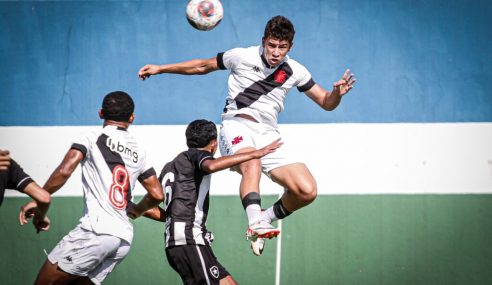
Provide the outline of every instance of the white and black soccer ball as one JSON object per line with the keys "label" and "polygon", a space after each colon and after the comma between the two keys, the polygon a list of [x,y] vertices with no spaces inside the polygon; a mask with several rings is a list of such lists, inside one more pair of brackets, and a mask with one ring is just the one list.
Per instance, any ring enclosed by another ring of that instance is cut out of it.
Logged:
{"label": "white and black soccer ball", "polygon": [[188,22],[196,29],[204,31],[208,31],[214,28],[219,24],[223,17],[223,8],[221,2],[218,0],[190,0],[186,8],[186,14]]}

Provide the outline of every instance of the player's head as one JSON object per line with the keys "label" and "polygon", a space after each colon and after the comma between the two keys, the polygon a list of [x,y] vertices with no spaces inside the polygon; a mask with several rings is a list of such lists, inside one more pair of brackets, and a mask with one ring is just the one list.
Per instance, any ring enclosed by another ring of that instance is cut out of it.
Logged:
{"label": "player's head", "polygon": [[120,122],[127,122],[131,123],[133,121],[134,103],[130,95],[122,91],[115,91],[107,94],[104,98],[102,104],[102,108],[100,111],[100,116],[105,120]]}
{"label": "player's head", "polygon": [[264,56],[268,64],[274,67],[278,65],[284,58],[290,50],[292,48],[295,31],[294,27],[290,20],[283,16],[275,16],[268,21],[265,27],[264,35],[262,39],[262,44],[264,48]]}
{"label": "player's head", "polygon": [[216,126],[213,122],[203,119],[199,119],[201,120],[196,120],[192,122],[188,125],[185,133],[186,137],[187,145],[190,148],[202,148],[207,146],[214,141],[216,145],[217,137],[217,130]]}
{"label": "player's head", "polygon": [[283,40],[287,41],[291,45],[292,45],[295,33],[294,27],[291,21],[287,18],[283,16],[279,15],[270,19],[267,23],[265,27],[263,39],[270,38],[268,37],[274,38],[278,40]]}

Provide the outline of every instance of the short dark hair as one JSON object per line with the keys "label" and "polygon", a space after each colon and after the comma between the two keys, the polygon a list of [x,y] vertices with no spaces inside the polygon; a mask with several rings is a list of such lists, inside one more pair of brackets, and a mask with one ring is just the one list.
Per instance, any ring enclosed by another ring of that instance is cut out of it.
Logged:
{"label": "short dark hair", "polygon": [[287,18],[283,16],[278,15],[270,19],[266,24],[263,39],[270,37],[280,40],[285,40],[292,44],[294,38],[295,32],[294,26],[291,21]]}
{"label": "short dark hair", "polygon": [[216,126],[213,122],[203,119],[199,119],[201,120],[196,120],[192,122],[188,125],[185,133],[187,142],[187,146],[190,148],[201,148],[207,146],[213,139],[217,139],[217,130]]}
{"label": "short dark hair", "polygon": [[116,91],[108,93],[104,98],[102,105],[102,112],[104,120],[111,120],[121,122],[128,122],[130,118],[134,111],[134,103],[130,95],[125,92],[121,91]]}

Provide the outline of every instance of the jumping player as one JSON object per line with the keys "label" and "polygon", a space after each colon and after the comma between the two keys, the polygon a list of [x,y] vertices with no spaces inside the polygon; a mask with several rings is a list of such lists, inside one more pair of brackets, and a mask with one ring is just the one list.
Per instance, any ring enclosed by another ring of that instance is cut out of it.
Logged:
{"label": "jumping player", "polygon": [[[105,278],[124,258],[128,254],[133,236],[133,226],[127,215],[127,207],[132,204],[131,213],[134,218],[162,202],[164,195],[154,169],[148,164],[145,153],[127,129],[134,120],[134,102],[126,92],[116,91],[105,95],[99,115],[104,120],[103,128],[99,131],[88,134],[76,139],[60,164],[50,176],[44,187],[51,195],[62,187],[80,163],[82,168],[82,180],[85,204],[84,214],[77,226],[57,244],[48,256],[37,277],[35,284],[101,284]],[[130,202],[137,178],[148,192],[136,206]]]}
{"label": "jumping player", "polygon": [[[281,144],[278,139],[261,149],[215,159],[213,156],[218,148],[217,137],[217,128],[214,123],[206,120],[195,120],[189,124],[185,132],[188,150],[181,153],[163,168],[159,178],[166,191],[165,214],[166,220],[165,241],[167,258],[170,265],[181,277],[184,284],[236,284],[236,282],[223,266],[219,262],[212,251],[211,244],[213,237],[212,233],[207,230],[206,225],[209,208],[209,193],[212,173],[229,168],[252,159],[258,159],[275,151]],[[153,212],[159,215],[159,211]],[[156,219],[164,217],[160,215]]]}
{"label": "jumping player", "polygon": [[[143,81],[151,75],[170,73],[189,75],[204,74],[221,69],[230,69],[228,84],[229,92],[223,114],[220,135],[220,148],[222,156],[243,153],[263,146],[274,139],[281,138],[277,125],[278,115],[284,108],[284,100],[289,90],[294,87],[304,93],[324,110],[331,111],[339,105],[343,96],[352,89],[355,79],[347,68],[341,79],[333,84],[333,88],[331,92],[324,89],[313,80],[308,70],[301,64],[286,55],[292,48],[295,31],[293,24],[284,16],[275,16],[266,25],[261,45],[247,48],[236,48],[220,53],[215,57],[208,59],[196,59],[179,63],[160,65],[145,65],[139,71],[138,75]],[[280,150],[261,159],[251,160],[243,163],[236,169],[242,176],[240,187],[240,197],[246,212],[249,224],[246,236],[252,241],[254,254],[260,255],[263,245],[263,237],[270,237],[279,231],[271,225],[272,221],[285,218],[293,212],[311,203],[317,196],[316,181],[304,163],[290,160],[284,151]],[[259,191],[259,183],[262,171],[286,190],[281,198],[271,207],[262,212]]]}
{"label": "jumping player", "polygon": [[33,218],[33,224],[37,231],[45,231],[49,229],[50,225],[50,221],[46,215],[49,208],[51,199],[49,193],[38,185],[29,175],[25,173],[21,166],[9,156],[10,152],[7,150],[0,150],[0,205],[2,204],[5,192],[5,189],[13,189],[26,194],[34,200],[33,203],[36,207],[27,212],[23,215],[19,215],[19,221],[21,225],[27,224],[29,219]]}

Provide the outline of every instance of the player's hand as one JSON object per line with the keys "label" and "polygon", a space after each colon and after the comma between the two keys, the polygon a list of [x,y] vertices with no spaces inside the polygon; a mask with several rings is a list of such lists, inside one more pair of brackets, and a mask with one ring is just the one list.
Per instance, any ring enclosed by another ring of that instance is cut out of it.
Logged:
{"label": "player's hand", "polygon": [[41,231],[48,231],[51,223],[49,218],[47,216],[39,217],[39,215],[35,215],[33,219],[33,224],[36,229],[37,233],[38,233]]}
{"label": "player's hand", "polygon": [[10,164],[10,158],[9,151],[7,150],[0,150],[0,170],[6,170],[9,168]]}
{"label": "player's hand", "polygon": [[21,207],[19,215],[19,219],[20,225],[24,225],[28,223],[31,218],[33,218],[37,210],[37,205],[35,201],[31,201]]}
{"label": "player's hand", "polygon": [[353,87],[354,82],[355,84],[356,79],[354,78],[354,74],[351,74],[349,69],[347,69],[343,75],[341,79],[333,84],[333,92],[335,92],[342,96],[349,92]]}
{"label": "player's hand", "polygon": [[257,150],[258,158],[260,158],[270,153],[272,153],[276,151],[283,143],[280,138],[279,138],[268,145],[262,148]]}
{"label": "player's hand", "polygon": [[138,75],[142,81],[143,80],[144,80],[152,75],[155,75],[159,73],[159,66],[157,65],[149,64],[144,66],[139,70]]}
{"label": "player's hand", "polygon": [[141,214],[137,211],[136,206],[137,205],[132,202],[129,202],[126,209],[127,216],[132,219],[134,219],[138,218]]}

